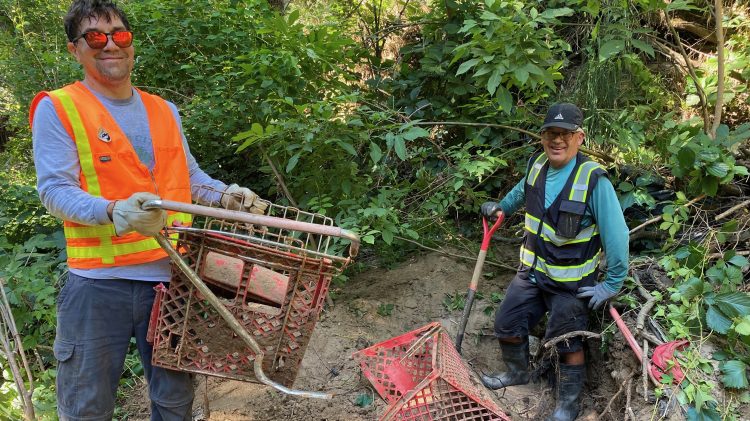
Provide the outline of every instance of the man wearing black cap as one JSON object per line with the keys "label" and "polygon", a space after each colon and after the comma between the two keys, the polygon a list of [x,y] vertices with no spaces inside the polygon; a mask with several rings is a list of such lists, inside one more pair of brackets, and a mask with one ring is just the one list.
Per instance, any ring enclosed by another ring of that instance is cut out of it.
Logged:
{"label": "man wearing black cap", "polygon": [[[586,330],[588,322],[588,308],[597,309],[619,291],[628,269],[628,231],[618,199],[603,167],[578,152],[586,136],[582,128],[583,114],[577,106],[566,102],[551,106],[540,129],[543,152],[531,157],[524,177],[501,202],[485,202],[480,210],[485,217],[495,218],[501,214],[510,215],[525,204],[524,240],[521,248],[520,267],[496,313],[495,328],[507,371],[482,377],[483,384],[491,389],[529,383],[529,331],[549,312],[545,336],[547,340],[575,331]],[[578,416],[580,395],[585,377],[585,364],[582,337],[575,337],[557,344],[561,360],[557,405],[547,421],[572,421]],[[606,255],[607,271],[603,282],[598,282],[598,267],[603,249]]]}

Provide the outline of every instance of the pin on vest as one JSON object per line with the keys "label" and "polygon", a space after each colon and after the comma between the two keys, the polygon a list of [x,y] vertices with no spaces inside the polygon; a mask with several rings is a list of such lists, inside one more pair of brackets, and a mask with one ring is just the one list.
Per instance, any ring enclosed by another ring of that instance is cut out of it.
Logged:
{"label": "pin on vest", "polygon": [[111,138],[109,134],[105,129],[100,127],[98,130],[98,136],[97,134],[98,139],[106,143],[107,143],[111,142]]}

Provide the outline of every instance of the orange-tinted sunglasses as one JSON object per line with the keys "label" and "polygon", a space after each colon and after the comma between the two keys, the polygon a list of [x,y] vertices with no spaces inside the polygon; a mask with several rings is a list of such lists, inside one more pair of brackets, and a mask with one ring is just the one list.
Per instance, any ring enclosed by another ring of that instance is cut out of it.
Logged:
{"label": "orange-tinted sunglasses", "polygon": [[91,49],[101,49],[105,47],[108,41],[108,37],[110,36],[115,45],[121,48],[126,48],[132,46],[133,34],[131,31],[123,30],[118,30],[108,33],[93,30],[83,33],[71,41],[74,43],[83,38]]}

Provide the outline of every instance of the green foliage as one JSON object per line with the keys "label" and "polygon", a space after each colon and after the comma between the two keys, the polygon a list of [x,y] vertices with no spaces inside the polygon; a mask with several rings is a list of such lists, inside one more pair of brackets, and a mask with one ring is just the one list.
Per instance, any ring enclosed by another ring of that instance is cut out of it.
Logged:
{"label": "green foliage", "polygon": [[458,292],[453,295],[446,294],[446,295],[443,301],[443,305],[445,309],[451,312],[455,311],[459,311],[464,309],[466,303],[466,299],[465,294]]}
{"label": "green foliage", "polygon": [[671,133],[667,150],[671,155],[670,164],[674,175],[679,178],[684,178],[688,183],[687,187],[690,192],[696,195],[702,193],[712,196],[716,195],[719,184],[725,184],[731,181],[737,176],[748,176],[748,169],[743,166],[738,166],[731,152],[738,143],[750,138],[750,123],[738,127],[732,131],[725,125],[721,125],[717,131],[715,140],[711,138],[698,127],[687,123],[679,124],[672,122],[666,122],[665,131]]}
{"label": "green foliage", "polygon": [[519,1],[505,1],[485,0],[483,7],[477,7],[473,14],[464,20],[457,34],[466,34],[467,40],[455,48],[451,63],[462,62],[456,71],[456,77],[471,71],[471,85],[480,86],[497,101],[496,106],[509,115],[515,103],[512,92],[517,92],[520,100],[535,103],[555,90],[555,80],[563,79],[558,69],[562,66],[562,54],[570,49],[569,45],[557,37],[553,27],[560,17],[573,15],[574,10],[567,8],[548,8],[540,12],[535,5]]}
{"label": "green foliage", "polygon": [[379,315],[385,317],[391,316],[393,312],[394,308],[394,304],[390,303],[382,303],[378,306],[377,313]]}

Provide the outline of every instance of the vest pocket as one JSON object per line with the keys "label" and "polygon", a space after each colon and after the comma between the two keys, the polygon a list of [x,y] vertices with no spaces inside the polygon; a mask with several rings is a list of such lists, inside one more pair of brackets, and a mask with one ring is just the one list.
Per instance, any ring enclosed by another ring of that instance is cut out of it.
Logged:
{"label": "vest pocket", "polygon": [[556,234],[561,237],[570,238],[575,238],[578,234],[580,232],[581,222],[586,209],[586,204],[587,203],[567,200],[562,200],[560,206],[556,228]]}

